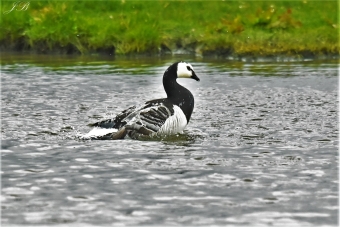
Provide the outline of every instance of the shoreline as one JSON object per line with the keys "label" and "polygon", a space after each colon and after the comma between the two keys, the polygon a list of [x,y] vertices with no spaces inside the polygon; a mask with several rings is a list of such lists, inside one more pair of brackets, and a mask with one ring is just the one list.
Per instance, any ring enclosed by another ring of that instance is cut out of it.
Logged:
{"label": "shoreline", "polygon": [[26,48],[5,48],[1,44],[0,49],[1,53],[17,53],[30,54],[37,55],[35,54],[54,55],[77,56],[91,56],[95,55],[104,56],[113,56],[118,57],[127,56],[125,57],[134,56],[139,57],[148,56],[152,57],[167,56],[179,56],[184,55],[205,58],[221,58],[228,59],[257,58],[284,58],[307,59],[335,59],[340,58],[340,52],[327,51],[323,50],[317,50],[317,51],[308,49],[285,51],[279,51],[274,53],[269,50],[267,51],[262,48],[261,53],[255,52],[248,52],[240,54],[232,52],[232,48],[224,48],[222,47],[217,49],[207,50],[203,52],[194,49],[190,47],[186,48],[177,48],[173,50],[160,48],[152,48],[154,49],[158,49],[158,51],[148,51],[136,53],[118,54],[114,52],[114,48],[110,48],[106,49],[104,48],[97,50],[86,51],[84,54],[80,52],[74,48],[65,48],[59,47],[50,49],[42,48],[44,49]]}
{"label": "shoreline", "polygon": [[172,54],[140,54],[118,55],[110,55],[99,53],[90,53],[85,55],[75,54],[62,54],[54,52],[46,53],[38,53],[31,51],[3,51],[0,55],[0,60],[1,64],[18,60],[49,61],[57,60],[59,62],[72,60],[79,61],[97,61],[134,60],[134,59],[138,61],[149,60],[153,61],[156,60],[176,60],[195,59],[198,61],[216,61],[254,63],[297,62],[336,62],[340,63],[340,55],[320,55],[304,57],[300,56],[277,55],[275,56],[230,56],[212,55],[204,56],[181,52]]}
{"label": "shoreline", "polygon": [[[107,48],[103,47],[94,49],[83,47],[83,51],[81,51],[71,44],[64,46],[58,46],[36,45],[30,48],[29,44],[22,41],[18,41],[7,45],[3,43],[0,43],[0,51],[3,53],[11,53],[36,54],[56,55],[73,56],[91,56],[124,57],[142,57],[179,56],[183,55],[204,58],[216,58],[232,60],[251,59],[340,59],[340,50],[338,50],[339,46],[328,49],[323,47],[310,49],[300,47],[296,49],[284,47],[285,48],[275,48],[274,50],[268,45],[258,45],[255,50],[251,44],[249,48],[247,48],[247,44],[243,43],[243,52],[241,53],[236,52],[233,47],[227,46],[216,47],[209,49],[201,50],[202,45],[192,45],[170,48],[162,44],[158,46],[151,47],[150,50],[147,50],[139,52],[116,53],[116,48],[113,46]],[[339,45],[340,43],[340,35],[339,37]],[[171,45],[176,47],[176,44]]]}

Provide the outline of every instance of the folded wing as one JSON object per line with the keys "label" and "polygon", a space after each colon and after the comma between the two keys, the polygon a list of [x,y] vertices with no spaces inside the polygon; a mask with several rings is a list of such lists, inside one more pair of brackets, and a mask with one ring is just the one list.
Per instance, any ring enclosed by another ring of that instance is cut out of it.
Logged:
{"label": "folded wing", "polygon": [[139,138],[143,136],[149,136],[157,133],[164,130],[164,126],[169,119],[173,116],[175,112],[172,104],[164,103],[164,99],[160,99],[147,102],[143,105],[137,108],[136,106],[131,107],[125,110],[119,114],[114,118],[94,123],[94,124],[89,125],[95,128],[85,135],[80,138],[85,139],[120,139],[124,138],[128,134],[132,138]]}

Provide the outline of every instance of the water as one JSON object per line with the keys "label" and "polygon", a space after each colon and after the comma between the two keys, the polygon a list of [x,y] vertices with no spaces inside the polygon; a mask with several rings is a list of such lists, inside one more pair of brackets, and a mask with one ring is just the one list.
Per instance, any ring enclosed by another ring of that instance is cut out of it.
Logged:
{"label": "water", "polygon": [[195,96],[196,105],[191,120],[184,134],[160,140],[142,141],[129,140],[111,141],[81,141],[76,138],[76,134],[89,132],[88,124],[114,115],[128,107],[148,100],[165,96],[161,82],[162,73],[175,59],[61,59],[53,56],[48,59],[9,58],[2,61],[1,88],[2,121],[1,136],[2,155],[1,220],[3,226],[38,225],[84,226],[115,225],[187,225],[204,226],[208,225],[257,226],[338,226],[338,66],[337,62],[305,62],[253,63],[212,60],[187,59],[193,66],[201,81],[182,79],[178,81],[189,88]]}

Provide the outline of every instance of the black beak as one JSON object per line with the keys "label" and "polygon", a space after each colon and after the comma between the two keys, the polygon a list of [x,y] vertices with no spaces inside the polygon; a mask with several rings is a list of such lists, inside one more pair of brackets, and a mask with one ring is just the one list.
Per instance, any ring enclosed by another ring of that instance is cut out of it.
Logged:
{"label": "black beak", "polygon": [[197,81],[201,81],[200,80],[197,76],[194,71],[192,71],[192,75],[191,78]]}

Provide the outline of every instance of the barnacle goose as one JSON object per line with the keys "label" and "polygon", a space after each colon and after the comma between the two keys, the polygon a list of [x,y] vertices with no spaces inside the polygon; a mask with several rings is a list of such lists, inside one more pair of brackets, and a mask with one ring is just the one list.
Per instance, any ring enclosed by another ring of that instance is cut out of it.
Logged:
{"label": "barnacle goose", "polygon": [[139,139],[146,137],[169,135],[175,134],[183,131],[190,119],[194,106],[194,98],[192,94],[189,90],[177,83],[176,78],[191,78],[197,81],[200,80],[195,73],[191,64],[181,61],[173,64],[166,70],[163,76],[163,85],[168,98],[157,99],[145,102],[142,106],[138,107],[134,106],[125,110],[112,119],[101,121],[93,124],[90,126],[94,126],[93,130],[80,138],[86,139],[122,139],[128,136],[133,139]]}

